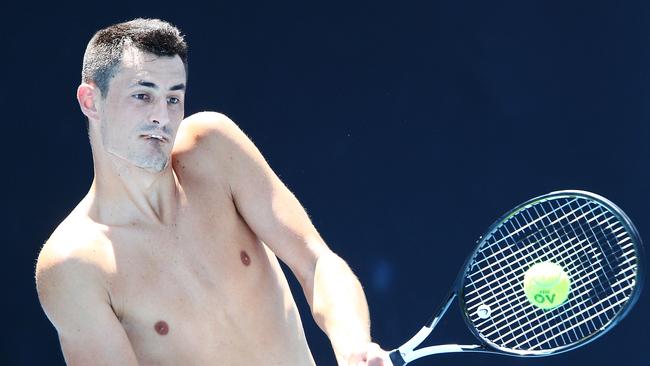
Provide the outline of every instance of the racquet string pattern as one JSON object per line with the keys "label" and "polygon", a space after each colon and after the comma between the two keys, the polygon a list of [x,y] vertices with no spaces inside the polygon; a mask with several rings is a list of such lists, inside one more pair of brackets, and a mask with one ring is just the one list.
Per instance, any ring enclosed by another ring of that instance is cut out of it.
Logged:
{"label": "racquet string pattern", "polygon": [[[484,238],[481,246],[469,263],[463,286],[462,294],[469,320],[475,327],[480,337],[497,347],[520,352],[543,352],[563,348],[587,338],[605,327],[615,319],[633,293],[637,272],[637,255],[633,240],[621,220],[604,205],[587,197],[573,197],[551,198],[534,202],[511,215]],[[570,297],[563,305],[551,310],[541,310],[529,303],[523,291],[523,278],[527,269],[534,264],[543,261],[555,262],[563,267],[572,280]],[[477,308],[486,304],[491,310],[491,314],[486,320],[478,317]]]}

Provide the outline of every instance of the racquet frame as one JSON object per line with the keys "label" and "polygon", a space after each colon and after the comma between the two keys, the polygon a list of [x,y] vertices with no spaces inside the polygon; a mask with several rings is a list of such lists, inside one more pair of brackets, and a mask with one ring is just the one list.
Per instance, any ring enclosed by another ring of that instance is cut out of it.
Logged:
{"label": "racquet frame", "polygon": [[[490,353],[524,357],[537,357],[554,355],[583,346],[593,341],[606,333],[622,320],[629,312],[640,296],[645,276],[643,261],[645,255],[642,243],[637,230],[626,214],[617,206],[605,198],[590,192],[577,190],[563,190],[549,193],[529,200],[517,206],[502,216],[491,225],[483,236],[479,238],[476,246],[470,256],[466,260],[453,285],[450,293],[439,309],[421,329],[410,339],[398,348],[390,352],[389,356],[393,366],[402,366],[424,356],[446,353],[477,352]],[[503,348],[484,339],[470,321],[463,299],[463,283],[470,265],[487,238],[512,216],[529,207],[546,200],[579,197],[595,201],[609,209],[620,221],[634,241],[637,252],[637,269],[636,284],[632,294],[624,306],[613,320],[608,323],[606,327],[572,344],[550,350],[532,351],[518,350]],[[449,344],[430,346],[416,349],[430,334],[447,311],[457,297],[463,318],[468,328],[480,344],[469,345]]]}

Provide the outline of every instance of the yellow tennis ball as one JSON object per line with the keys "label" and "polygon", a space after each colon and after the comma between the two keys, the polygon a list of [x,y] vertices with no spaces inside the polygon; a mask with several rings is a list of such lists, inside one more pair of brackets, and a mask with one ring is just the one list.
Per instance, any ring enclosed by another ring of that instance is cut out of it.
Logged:
{"label": "yellow tennis ball", "polygon": [[546,310],[552,309],[557,307],[566,301],[569,295],[570,291],[571,282],[567,274],[560,265],[550,262],[542,262],[532,265],[526,272],[524,278],[524,291],[526,296],[530,303],[539,308]]}

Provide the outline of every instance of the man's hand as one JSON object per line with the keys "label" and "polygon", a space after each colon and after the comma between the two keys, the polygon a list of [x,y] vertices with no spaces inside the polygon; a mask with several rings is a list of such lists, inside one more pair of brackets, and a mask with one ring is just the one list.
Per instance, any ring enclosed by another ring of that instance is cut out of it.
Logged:
{"label": "man's hand", "polygon": [[377,343],[368,343],[360,347],[355,350],[341,366],[392,366],[387,350],[385,352]]}

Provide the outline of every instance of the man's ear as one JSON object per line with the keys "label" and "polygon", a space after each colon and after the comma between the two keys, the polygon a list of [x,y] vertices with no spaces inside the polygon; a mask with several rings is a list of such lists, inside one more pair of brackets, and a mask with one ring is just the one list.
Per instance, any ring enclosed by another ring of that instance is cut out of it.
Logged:
{"label": "man's ear", "polygon": [[90,120],[97,120],[99,117],[97,106],[100,98],[101,98],[99,89],[95,85],[87,83],[83,83],[78,87],[76,96],[83,114]]}

